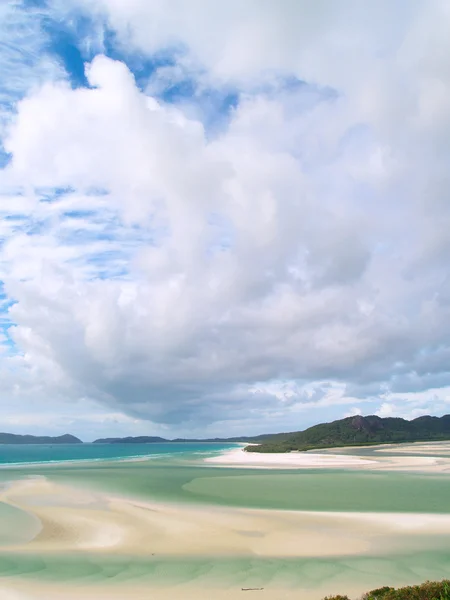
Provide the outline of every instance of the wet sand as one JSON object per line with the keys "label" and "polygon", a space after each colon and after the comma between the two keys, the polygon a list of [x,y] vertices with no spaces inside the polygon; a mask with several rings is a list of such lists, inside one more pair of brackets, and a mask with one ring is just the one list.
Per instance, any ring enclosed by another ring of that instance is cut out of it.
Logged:
{"label": "wet sand", "polygon": [[[101,600],[131,597],[156,600],[206,600],[212,597],[222,600],[241,598],[245,586],[265,588],[246,591],[246,598],[318,600],[330,592],[361,593],[373,579],[374,585],[382,582],[375,571],[370,578],[365,572],[367,565],[353,567],[351,579],[344,568],[335,565],[331,578],[328,570],[335,560],[348,561],[369,557],[388,556],[392,553],[449,547],[450,515],[295,511],[268,510],[149,502],[88,491],[54,483],[41,476],[11,483],[0,495],[0,501],[25,512],[41,524],[27,544],[20,540],[0,549],[13,562],[16,556],[19,570],[21,557],[32,555],[51,562],[53,556],[65,556],[76,565],[80,556],[99,557],[100,565],[95,572],[95,582],[86,585],[85,576],[77,575],[68,581],[43,582],[38,575],[29,581],[16,576],[0,578],[1,600],[85,599]],[[104,574],[107,570],[101,561],[108,557],[128,557],[127,572],[112,585]],[[194,561],[192,571],[171,585],[169,576],[160,575],[171,560]],[[229,568],[226,578],[219,570],[216,577],[211,561],[223,562],[228,559],[250,564],[239,573],[242,580],[232,575],[233,567]],[[133,575],[133,556],[137,560],[162,561],[156,578],[145,576],[145,569]],[[329,574],[302,588],[301,568],[311,578],[310,571],[320,565]],[[267,560],[273,575],[261,575],[265,568],[255,567],[255,560]],[[298,563],[294,560],[315,559],[325,563]]]}
{"label": "wet sand", "polygon": [[267,510],[145,502],[124,498],[104,496],[55,484],[43,478],[15,482],[0,497],[3,502],[20,509],[31,515],[42,524],[34,538],[24,544],[19,542],[8,548],[14,552],[69,552],[74,550],[129,555],[226,556],[247,555],[272,557],[327,556],[355,555],[375,548],[377,552],[387,550],[378,544],[379,535],[422,532],[450,534],[450,515],[395,515],[371,513],[349,513]]}
{"label": "wet sand", "polygon": [[[129,598],[140,600],[234,600],[243,597],[270,600],[320,600],[330,594],[344,593],[355,599],[374,586],[407,584],[444,577],[450,568],[450,510],[446,510],[446,472],[450,465],[450,443],[374,447],[358,456],[358,449],[331,449],[321,452],[261,455],[243,452],[241,447],[207,459],[180,479],[186,468],[177,466],[171,476],[165,468],[121,464],[116,467],[97,465],[84,482],[77,468],[63,468],[64,479],[53,478],[62,471],[42,469],[39,476],[30,476],[24,473],[0,487],[0,518],[10,520],[7,535],[0,539],[0,599],[5,600],[114,600]],[[172,490],[177,489],[180,501],[165,501],[129,491],[131,473],[136,480],[147,477],[154,487],[159,477],[168,478]],[[89,484],[101,475],[106,482],[118,477],[123,472],[126,480],[115,492]],[[299,510],[273,508],[281,497],[290,502],[300,494],[306,499],[298,501]],[[267,508],[244,508],[242,502],[256,495],[265,499]],[[410,504],[402,486],[423,494]],[[261,469],[290,469],[284,472],[240,471],[240,467]],[[377,471],[405,471],[403,475],[370,472]],[[310,469],[303,474],[291,469]],[[416,505],[429,512],[417,512]],[[435,504],[436,492],[442,503]],[[213,504],[215,497],[223,504]]]}

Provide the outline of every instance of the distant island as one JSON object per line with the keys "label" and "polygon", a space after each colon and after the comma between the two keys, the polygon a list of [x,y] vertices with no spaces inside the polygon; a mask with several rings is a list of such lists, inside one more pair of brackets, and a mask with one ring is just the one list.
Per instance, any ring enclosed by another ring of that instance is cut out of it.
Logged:
{"label": "distant island", "polygon": [[[92,443],[99,444],[140,444],[163,443],[200,443],[204,442],[219,443],[232,443],[237,442],[248,443],[252,442],[257,443],[261,443],[273,437],[273,434],[265,434],[252,437],[246,436],[227,438],[191,439],[184,438],[168,439],[156,436],[114,437],[97,439]],[[72,435],[66,434],[56,437],[48,436],[21,435],[0,432],[0,444],[81,444],[85,442]]]}
{"label": "distant island", "polygon": [[410,421],[400,418],[383,418],[373,415],[365,417],[359,415],[313,426],[303,431],[271,435],[263,443],[245,447],[246,452],[273,453],[310,450],[337,447],[430,441],[450,441],[450,414],[442,417],[422,416]]}
{"label": "distant island", "polygon": [[185,438],[168,439],[155,436],[147,436],[125,437],[101,438],[94,441],[93,443],[104,444],[112,444],[123,443],[127,444],[160,443],[204,443],[208,442],[215,443],[233,443],[237,442],[248,443],[261,443],[274,437],[274,434],[264,434],[257,436],[246,436],[227,438],[209,438],[205,439]]}
{"label": "distant island", "polygon": [[[99,444],[142,444],[165,443],[236,443],[253,444],[245,447],[246,452],[275,453],[282,453],[339,447],[427,441],[450,441],[450,414],[442,417],[422,416],[410,421],[400,418],[383,418],[373,415],[365,417],[359,415],[313,426],[303,431],[253,436],[240,436],[225,438],[188,439],[184,438],[168,439],[157,436],[114,437],[97,439],[92,443]],[[0,444],[79,444],[84,443],[78,438],[68,433],[57,437],[45,436],[21,435],[0,432]]]}
{"label": "distant island", "polygon": [[275,453],[281,452],[302,451],[338,447],[426,441],[443,441],[450,440],[450,414],[442,417],[423,416],[410,421],[400,418],[381,418],[374,415],[365,417],[358,415],[329,423],[325,423],[313,426],[303,431],[296,432],[225,438],[193,439],[178,438],[174,439],[167,439],[160,437],[145,436],[118,438],[108,438],[98,439],[93,443],[106,443],[110,444],[125,443],[129,444],[136,443],[212,442],[227,443],[240,442],[253,444],[244,448],[248,452]]}
{"label": "distant island", "polygon": [[80,444],[84,442],[78,438],[69,434],[65,434],[57,437],[45,436],[23,435],[19,435],[8,433],[0,433],[0,444]]}

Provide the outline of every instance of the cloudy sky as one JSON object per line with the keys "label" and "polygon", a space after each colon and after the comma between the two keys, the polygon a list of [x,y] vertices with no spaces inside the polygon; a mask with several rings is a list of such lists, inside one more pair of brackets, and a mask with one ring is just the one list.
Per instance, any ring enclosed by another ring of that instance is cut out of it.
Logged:
{"label": "cloudy sky", "polygon": [[314,423],[360,413],[407,417],[450,412],[450,9],[449,0],[226,0],[4,0],[0,5],[0,431],[58,434],[69,431],[87,440],[106,435],[234,435],[301,429]]}

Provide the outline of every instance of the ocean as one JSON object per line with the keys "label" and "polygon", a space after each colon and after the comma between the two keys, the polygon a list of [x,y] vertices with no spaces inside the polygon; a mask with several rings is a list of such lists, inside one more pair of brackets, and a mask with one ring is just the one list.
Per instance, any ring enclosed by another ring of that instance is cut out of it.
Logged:
{"label": "ocean", "polygon": [[24,445],[18,444],[0,444],[0,465],[41,464],[63,463],[70,461],[105,461],[149,457],[147,458],[181,457],[188,458],[203,455],[211,455],[235,447],[237,444],[193,442],[179,443],[169,442],[165,443],[135,444],[95,444],[91,443],[77,444],[28,444]]}

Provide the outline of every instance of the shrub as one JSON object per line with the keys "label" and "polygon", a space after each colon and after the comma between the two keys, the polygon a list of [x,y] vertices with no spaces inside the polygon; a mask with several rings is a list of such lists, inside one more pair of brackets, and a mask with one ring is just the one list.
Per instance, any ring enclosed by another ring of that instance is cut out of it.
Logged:
{"label": "shrub", "polygon": [[411,586],[389,591],[388,593],[382,596],[383,600],[450,600],[450,581],[445,580],[441,582],[427,582],[421,585]]}
{"label": "shrub", "polygon": [[[362,600],[450,600],[450,580],[445,580],[441,582],[425,582],[424,584],[396,589],[389,587],[384,587],[373,590],[362,597]],[[337,596],[327,597],[323,600],[349,600],[347,596],[337,595]]]}
{"label": "shrub", "polygon": [[372,590],[365,595],[363,596],[362,600],[385,600],[386,596],[388,592],[395,591],[393,587],[384,586],[384,587]]}

